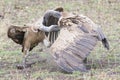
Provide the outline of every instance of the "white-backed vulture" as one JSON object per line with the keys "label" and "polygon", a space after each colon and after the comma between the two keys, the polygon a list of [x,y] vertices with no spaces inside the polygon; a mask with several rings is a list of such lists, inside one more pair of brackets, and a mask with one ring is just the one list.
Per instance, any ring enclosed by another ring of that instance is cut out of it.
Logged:
{"label": "white-backed vulture", "polygon": [[92,21],[92,20],[85,16],[81,15],[77,15],[70,13],[62,12],[58,22],[58,26],[61,28],[60,33],[56,40],[50,48],[51,48],[51,54],[54,58],[55,62],[64,70],[68,72],[79,71],[87,71],[86,67],[83,62],[94,48],[98,41],[101,41],[103,43],[104,47],[108,49],[109,51],[109,45],[105,35],[103,33],[100,27]]}

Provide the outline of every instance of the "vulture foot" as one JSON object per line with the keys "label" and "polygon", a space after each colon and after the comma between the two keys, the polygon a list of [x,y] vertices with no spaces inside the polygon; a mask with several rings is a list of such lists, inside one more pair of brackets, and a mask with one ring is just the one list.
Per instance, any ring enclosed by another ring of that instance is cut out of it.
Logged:
{"label": "vulture foot", "polygon": [[32,63],[30,64],[18,64],[16,65],[17,69],[23,69],[31,67]]}

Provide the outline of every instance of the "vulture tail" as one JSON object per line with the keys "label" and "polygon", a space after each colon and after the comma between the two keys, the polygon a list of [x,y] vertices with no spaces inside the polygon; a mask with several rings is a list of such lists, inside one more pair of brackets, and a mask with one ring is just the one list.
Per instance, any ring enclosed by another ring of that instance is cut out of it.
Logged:
{"label": "vulture tail", "polygon": [[102,41],[103,46],[108,50],[109,50],[109,45],[108,41],[106,37],[102,31],[102,30],[99,26],[97,30],[98,34],[98,38],[101,42]]}

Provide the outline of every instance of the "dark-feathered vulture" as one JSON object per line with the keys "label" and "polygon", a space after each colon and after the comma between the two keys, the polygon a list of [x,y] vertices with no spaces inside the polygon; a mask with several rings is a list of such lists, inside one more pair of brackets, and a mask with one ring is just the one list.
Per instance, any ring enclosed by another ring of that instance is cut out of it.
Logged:
{"label": "dark-feathered vulture", "polygon": [[27,67],[26,63],[26,59],[29,53],[29,51],[31,51],[34,47],[38,45],[39,42],[43,42],[45,38],[45,33],[42,31],[38,30],[38,32],[33,32],[32,28],[30,27],[25,27],[15,26],[11,25],[8,30],[8,37],[12,39],[12,40],[18,44],[22,45],[22,50],[24,59],[23,57],[23,65],[17,67],[21,68],[26,67]]}
{"label": "dark-feathered vulture", "polygon": [[[29,50],[30,52],[34,47],[38,45],[38,43],[43,42],[46,47],[49,47],[51,45],[49,41],[46,36],[47,34],[45,36],[45,32],[48,33],[54,31],[54,32],[59,31],[59,29],[56,25],[52,24],[54,23],[54,21],[52,21],[53,23],[51,24],[50,24],[51,22],[48,22],[49,24],[50,25],[46,24],[45,23],[43,18],[41,21],[40,19],[39,25],[33,25],[21,27],[19,26],[12,25],[8,28],[8,32],[7,33],[8,37],[12,39],[12,40],[18,44],[22,45],[22,51],[24,56],[23,57],[23,67],[21,64],[20,68],[27,67],[26,63],[26,59],[29,54]],[[55,15],[52,13],[47,14],[47,12],[45,16],[44,14],[45,17],[53,16],[57,17],[55,16],[61,16],[59,15]],[[59,9],[55,9],[56,12],[60,12],[57,10],[61,10]],[[55,23],[57,23],[56,21]],[[58,22],[58,19],[57,20]]]}
{"label": "dark-feathered vulture", "polygon": [[[100,27],[93,22],[92,20],[85,16],[81,15],[75,15],[70,13],[60,12],[61,16],[59,19],[58,24],[59,27],[61,28],[60,33],[56,40],[51,47],[51,53],[54,58],[55,62],[64,70],[68,72],[79,71],[87,71],[85,66],[83,62],[87,57],[93,49],[97,43],[98,41],[102,41],[103,44],[105,48],[109,49],[109,45],[107,40]],[[55,13],[55,11],[53,11],[54,15]],[[57,15],[58,13],[58,12],[56,13]],[[58,17],[53,17],[56,18]]]}
{"label": "dark-feathered vulture", "polygon": [[23,65],[18,66],[19,68],[23,68],[29,66],[27,65],[26,64],[26,59],[29,54],[29,50],[30,52],[34,47],[38,45],[38,43],[43,42],[46,47],[49,47],[50,45],[50,43],[47,39],[45,34],[45,30],[46,31],[58,30],[53,26],[52,25],[50,29],[50,27],[48,28],[42,28],[42,30],[37,29],[37,31],[34,31],[33,27],[28,27],[30,26],[24,27],[23,27],[11,25],[8,30],[8,34],[7,32],[8,37],[12,39],[12,40],[18,44],[22,45],[23,59]]}

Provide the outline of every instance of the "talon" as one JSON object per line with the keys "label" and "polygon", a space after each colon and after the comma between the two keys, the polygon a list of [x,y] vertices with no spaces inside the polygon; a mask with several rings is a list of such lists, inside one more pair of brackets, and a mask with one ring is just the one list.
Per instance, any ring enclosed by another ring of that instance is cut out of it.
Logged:
{"label": "talon", "polygon": [[17,66],[16,64],[17,69],[23,69],[31,67],[31,65],[29,64],[24,65],[22,64],[18,64]]}

